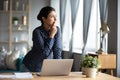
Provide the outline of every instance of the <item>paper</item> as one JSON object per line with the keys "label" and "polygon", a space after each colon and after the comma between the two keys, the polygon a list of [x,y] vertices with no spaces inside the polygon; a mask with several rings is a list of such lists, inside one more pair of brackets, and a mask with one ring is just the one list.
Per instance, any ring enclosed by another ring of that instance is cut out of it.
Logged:
{"label": "paper", "polygon": [[0,75],[0,78],[15,78],[15,75],[7,75],[3,74],[5,75]]}
{"label": "paper", "polygon": [[9,75],[11,74],[2,74],[1,73],[0,78],[33,78],[32,73],[28,72],[16,72],[16,73]]}
{"label": "paper", "polygon": [[33,78],[32,73],[28,72],[22,72],[18,73],[14,73],[16,78]]}

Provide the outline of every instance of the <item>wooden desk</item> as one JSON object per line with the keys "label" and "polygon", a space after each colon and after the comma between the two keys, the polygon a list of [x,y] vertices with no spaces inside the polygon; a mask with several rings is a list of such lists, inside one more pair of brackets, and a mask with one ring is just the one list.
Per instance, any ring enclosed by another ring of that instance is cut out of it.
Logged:
{"label": "wooden desk", "polygon": [[69,76],[39,76],[33,75],[34,78],[30,79],[0,79],[1,80],[120,80],[120,78],[115,77],[104,73],[98,73],[96,77],[94,78],[86,78],[86,77],[84,74],[83,76],[81,72],[71,72]]}

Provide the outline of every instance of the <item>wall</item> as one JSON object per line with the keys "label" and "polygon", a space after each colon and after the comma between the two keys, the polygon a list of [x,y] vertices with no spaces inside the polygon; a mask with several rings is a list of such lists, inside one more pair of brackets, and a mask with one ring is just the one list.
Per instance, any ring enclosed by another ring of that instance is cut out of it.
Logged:
{"label": "wall", "polygon": [[119,29],[120,23],[119,24],[120,20],[120,0],[108,0],[108,24],[110,28],[110,32],[108,40],[108,52],[111,53],[115,53],[117,56],[117,69],[114,71],[116,76],[120,77],[120,63],[119,65],[120,61],[120,35],[119,37],[120,33],[120,27]]}
{"label": "wall", "polygon": [[37,16],[41,8],[50,4],[50,1],[48,0],[30,0],[30,35],[29,42],[31,47],[32,45],[32,35],[33,29],[34,29],[39,26],[40,26],[41,22],[40,24],[40,21],[37,20]]}
{"label": "wall", "polygon": [[117,53],[117,0],[108,0],[108,25],[110,29],[110,33],[108,35],[108,52],[111,53]]}
{"label": "wall", "polygon": [[[108,25],[110,29],[110,32],[108,38],[108,51],[109,53],[113,53],[117,55],[117,0],[108,0]],[[114,70],[114,74],[116,77],[116,70]]]}

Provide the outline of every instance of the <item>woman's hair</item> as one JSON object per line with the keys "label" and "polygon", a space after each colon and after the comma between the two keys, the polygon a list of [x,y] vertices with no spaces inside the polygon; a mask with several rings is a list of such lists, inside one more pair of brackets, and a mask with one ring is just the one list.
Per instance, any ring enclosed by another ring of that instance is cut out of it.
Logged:
{"label": "woman's hair", "polygon": [[37,19],[41,21],[43,23],[42,17],[43,17],[47,18],[49,14],[51,11],[55,11],[55,9],[49,6],[44,7],[42,8],[37,16]]}

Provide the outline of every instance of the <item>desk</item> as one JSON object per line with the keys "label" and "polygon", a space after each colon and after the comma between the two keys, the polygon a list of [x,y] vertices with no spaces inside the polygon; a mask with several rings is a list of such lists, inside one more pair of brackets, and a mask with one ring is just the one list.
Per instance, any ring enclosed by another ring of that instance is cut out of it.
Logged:
{"label": "desk", "polygon": [[120,80],[120,78],[115,77],[104,73],[99,72],[95,78],[86,78],[86,77],[84,74],[83,76],[81,72],[71,72],[69,76],[39,76],[33,75],[34,78],[30,79],[0,79],[1,80]]}

